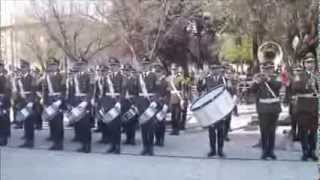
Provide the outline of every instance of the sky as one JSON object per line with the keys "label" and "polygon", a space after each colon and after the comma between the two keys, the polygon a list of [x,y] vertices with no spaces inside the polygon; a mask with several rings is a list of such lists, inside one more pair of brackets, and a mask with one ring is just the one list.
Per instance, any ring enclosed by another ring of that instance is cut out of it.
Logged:
{"label": "sky", "polygon": [[9,25],[13,22],[13,18],[11,17],[18,16],[23,16],[25,12],[25,9],[30,6],[30,1],[28,0],[0,0],[1,12],[1,23],[0,21],[1,26],[4,26]]}
{"label": "sky", "polygon": [[[17,16],[24,16],[27,14],[26,11],[31,8],[31,4],[30,2],[35,0],[0,0],[1,11],[1,17],[0,26],[4,26],[11,25],[13,22],[14,24],[14,17]],[[70,1],[77,2],[77,4],[85,5],[88,1],[92,6],[96,1],[97,3],[97,0],[57,0],[57,2],[65,4],[64,5],[64,6],[69,4]],[[94,8],[92,9],[91,9],[88,11],[92,12]],[[39,0],[37,1],[42,1],[40,0]]]}

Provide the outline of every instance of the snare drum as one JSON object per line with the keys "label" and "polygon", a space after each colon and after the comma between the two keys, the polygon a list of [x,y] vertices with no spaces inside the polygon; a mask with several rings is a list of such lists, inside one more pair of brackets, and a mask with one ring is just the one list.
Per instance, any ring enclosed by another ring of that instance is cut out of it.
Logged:
{"label": "snare drum", "polygon": [[196,119],[199,121],[202,127],[207,127],[218,121],[223,120],[227,115],[231,113],[235,106],[235,104],[234,100],[231,95],[226,89],[223,85],[219,85],[211,90],[211,91],[198,98],[191,106],[191,110]]}

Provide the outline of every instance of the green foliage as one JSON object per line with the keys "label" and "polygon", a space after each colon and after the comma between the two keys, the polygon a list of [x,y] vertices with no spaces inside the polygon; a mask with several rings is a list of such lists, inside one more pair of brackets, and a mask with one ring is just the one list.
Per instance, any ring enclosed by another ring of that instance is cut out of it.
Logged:
{"label": "green foliage", "polygon": [[252,61],[253,57],[252,52],[252,39],[248,36],[242,36],[241,39],[241,43],[237,45],[236,42],[236,36],[234,35],[224,35],[222,38],[222,44],[220,53],[220,57],[229,61],[233,63],[238,63],[243,62],[247,63],[251,61]]}

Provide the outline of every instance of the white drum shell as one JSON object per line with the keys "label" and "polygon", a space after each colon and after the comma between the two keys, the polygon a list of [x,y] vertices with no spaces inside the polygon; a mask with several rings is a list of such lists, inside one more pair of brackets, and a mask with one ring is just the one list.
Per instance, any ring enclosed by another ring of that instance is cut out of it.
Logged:
{"label": "white drum shell", "polygon": [[[234,108],[235,104],[233,99],[231,95],[223,86],[220,86],[215,88],[194,102],[191,107],[191,111],[193,112],[194,117],[198,120],[202,127],[207,127],[218,121],[223,120]],[[209,102],[207,102],[211,100],[213,101]]]}

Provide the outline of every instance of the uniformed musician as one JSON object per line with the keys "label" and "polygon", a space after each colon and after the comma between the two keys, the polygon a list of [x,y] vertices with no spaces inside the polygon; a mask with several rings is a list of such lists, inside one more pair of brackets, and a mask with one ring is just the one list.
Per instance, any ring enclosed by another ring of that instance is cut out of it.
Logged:
{"label": "uniformed musician", "polygon": [[261,134],[262,154],[261,159],[265,160],[269,157],[274,160],[277,158],[274,152],[275,142],[276,128],[278,120],[279,115],[281,111],[281,107],[280,103],[279,92],[282,85],[279,79],[275,74],[274,69],[274,61],[264,61],[260,63],[260,69],[261,73],[255,74],[254,78],[254,82],[251,88],[252,92],[256,93],[256,105],[260,127]]}
{"label": "uniformed musician", "polygon": [[25,142],[21,145],[19,147],[33,148],[34,146],[34,126],[35,114],[34,110],[35,96],[36,96],[35,92],[36,82],[30,73],[30,63],[24,60],[20,60],[20,67],[22,72],[22,76],[17,80],[17,84],[19,93],[19,101],[17,105],[18,112],[16,114],[16,120],[19,122],[23,121],[24,128]]}
{"label": "uniformed musician", "polygon": [[155,73],[157,78],[156,83],[156,99],[158,103],[158,111],[156,115],[155,114],[156,119],[155,128],[155,145],[160,147],[164,146],[165,137],[166,123],[167,114],[169,109],[170,93],[170,89],[169,84],[166,73],[162,65],[160,64],[156,64],[154,65]]}
{"label": "uniformed musician", "polygon": [[171,74],[168,78],[168,80],[171,90],[170,103],[171,117],[172,131],[170,135],[179,135],[179,132],[181,124],[181,110],[184,104],[184,100],[182,94],[182,85],[183,75],[180,70],[180,73],[178,73],[177,68],[175,64],[172,64],[171,69]]}
{"label": "uniformed musician", "polygon": [[[226,62],[223,66],[224,69],[221,74],[221,77],[226,88],[229,93],[234,97],[236,94],[235,90],[232,83],[232,79],[231,68],[229,64],[227,63]],[[229,131],[231,131],[231,127],[232,113],[231,113],[227,115],[225,119],[224,138],[226,141],[230,141],[229,135]]]}
{"label": "uniformed musician", "polygon": [[294,141],[298,141],[300,137],[300,135],[297,116],[298,111],[297,110],[297,103],[296,98],[297,90],[305,88],[304,87],[303,76],[305,75],[304,71],[303,66],[298,64],[299,65],[296,65],[291,67],[292,71],[292,75],[293,77],[286,88],[284,103],[288,105],[289,105],[289,112],[291,123],[291,130],[290,132],[292,136],[292,140]]}
{"label": "uniformed musician", "polygon": [[[43,88],[40,84],[38,85],[37,83],[36,90],[35,108],[35,129],[40,130],[42,130],[43,125],[43,121],[41,116],[43,108],[41,104],[41,100],[43,95]],[[32,71],[31,75],[32,75],[35,80],[37,80],[41,78],[41,73],[39,68],[35,67]]]}
{"label": "uniformed musician", "polygon": [[109,141],[110,136],[109,138],[108,132],[105,126],[107,125],[104,123],[103,122],[99,115],[99,111],[102,106],[103,108],[103,104],[106,94],[105,96],[106,90],[106,76],[108,72],[108,70],[107,66],[103,65],[98,65],[96,69],[96,75],[94,85],[94,90],[93,94],[94,94],[93,100],[94,102],[92,103],[94,107],[95,120],[97,121],[97,130],[96,128],[95,132],[100,132],[102,133],[102,137],[101,138],[98,142],[103,144],[107,144]]}
{"label": "uniformed musician", "polygon": [[139,75],[139,95],[136,100],[136,104],[139,112],[139,116],[138,120],[141,127],[142,139],[143,145],[143,149],[140,155],[150,155],[150,156],[154,155],[154,137],[155,119],[155,115],[157,111],[158,104],[155,100],[156,84],[156,77],[154,73],[149,72],[151,60],[147,58],[144,58],[143,63],[143,71]]}
{"label": "uniformed musician", "polygon": [[109,58],[109,67],[112,69],[106,77],[104,102],[103,103],[103,109],[99,111],[102,116],[102,120],[105,125],[103,131],[107,135],[110,140],[110,147],[107,151],[107,153],[120,154],[121,134],[121,111],[122,107],[121,102],[123,80],[123,76],[120,70],[120,63],[118,59],[114,58]]}
{"label": "uniformed musician", "polygon": [[8,138],[9,138],[11,132],[10,129],[10,97],[11,95],[10,84],[8,80],[8,76],[7,78],[5,74],[5,69],[4,64],[2,60],[0,60],[0,85],[1,83],[0,90],[0,146],[6,146],[8,142]]}
{"label": "uniformed musician", "polygon": [[308,160],[310,158],[315,161],[319,160],[316,154],[317,139],[318,119],[318,108],[319,102],[318,98],[319,94],[319,86],[318,81],[319,75],[316,71],[315,56],[311,53],[307,53],[303,60],[303,64],[305,69],[306,77],[305,84],[304,88],[298,90],[296,95],[297,101],[297,119],[299,127],[300,133],[300,140],[302,147],[302,152],[303,154],[301,159],[304,161]]}
{"label": "uniformed musician", "polygon": [[[45,87],[44,91],[43,110],[44,112],[42,116],[43,120],[48,122],[51,136],[53,144],[48,150],[63,150],[64,127],[63,120],[63,112],[64,96],[65,88],[63,84],[63,78],[59,71],[59,61],[53,57],[48,63],[46,71],[43,77],[44,85],[43,87]],[[51,109],[52,107],[52,112],[49,112]]]}
{"label": "uniformed musician", "polygon": [[[192,84],[192,80],[190,76],[186,72],[182,71],[181,74],[182,74],[182,80],[181,84],[182,88],[181,94],[183,99],[183,103],[181,109],[181,115],[180,126],[180,130],[184,130],[186,129],[187,117],[189,103],[191,99],[192,94],[191,93]],[[182,70],[182,68],[180,69]]]}
{"label": "uniformed musician", "polygon": [[[222,158],[226,156],[225,155],[223,151],[224,143],[224,138],[225,132],[224,134],[225,123],[225,119],[222,119],[209,126],[208,132],[209,130],[210,149],[211,149],[209,153],[208,152],[208,157],[216,156],[217,155]],[[223,75],[222,77],[223,69],[224,71],[223,66],[215,64],[211,64],[213,65],[210,65],[210,71],[206,78],[203,79],[198,82],[198,87],[197,89],[203,92],[207,92],[216,87],[224,84]]]}
{"label": "uniformed musician", "polygon": [[91,152],[91,131],[90,108],[91,92],[90,79],[89,75],[86,70],[87,66],[86,61],[81,61],[83,62],[78,62],[74,64],[74,69],[75,73],[72,78],[69,82],[71,82],[68,94],[69,94],[68,107],[69,112],[77,112],[73,110],[76,108],[82,113],[72,115],[76,121],[68,122],[74,125],[75,131],[75,138],[81,143],[81,147],[77,150],[78,152],[89,153]]}
{"label": "uniformed musician", "polygon": [[139,95],[139,74],[137,70],[133,68],[130,64],[126,64],[125,66],[124,87],[124,98],[122,102],[123,108],[122,121],[124,130],[126,135],[126,139],[124,143],[124,144],[131,145],[135,145],[136,143],[135,137],[137,126],[138,128],[138,113],[135,105],[135,101],[136,99]]}

